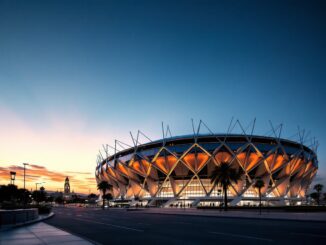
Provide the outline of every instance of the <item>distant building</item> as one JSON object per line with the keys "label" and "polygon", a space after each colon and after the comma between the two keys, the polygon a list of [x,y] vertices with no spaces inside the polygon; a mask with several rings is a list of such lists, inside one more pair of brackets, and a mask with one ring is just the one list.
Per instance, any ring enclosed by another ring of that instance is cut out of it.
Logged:
{"label": "distant building", "polygon": [[68,175],[65,180],[64,187],[64,191],[63,196],[64,200],[70,200],[71,198],[70,185]]}

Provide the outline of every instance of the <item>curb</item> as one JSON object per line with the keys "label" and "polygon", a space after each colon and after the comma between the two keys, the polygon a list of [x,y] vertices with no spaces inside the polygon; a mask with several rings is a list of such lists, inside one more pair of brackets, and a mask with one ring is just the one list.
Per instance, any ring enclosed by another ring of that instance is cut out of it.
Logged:
{"label": "curb", "polygon": [[263,217],[251,217],[233,216],[224,216],[210,215],[198,214],[180,213],[172,213],[146,212],[141,213],[144,214],[149,214],[168,215],[187,216],[191,216],[196,217],[196,216],[200,217],[217,218],[237,219],[246,219],[263,220],[267,220],[284,221],[309,222],[325,223],[326,221],[326,220],[303,220],[292,218],[288,219],[284,218]]}
{"label": "curb", "polygon": [[10,225],[6,227],[0,228],[0,232],[16,228],[29,225],[32,224],[40,222],[51,218],[55,215],[54,212],[51,212],[49,215],[45,216],[42,215],[37,219],[29,221],[23,223],[19,223],[14,225]]}

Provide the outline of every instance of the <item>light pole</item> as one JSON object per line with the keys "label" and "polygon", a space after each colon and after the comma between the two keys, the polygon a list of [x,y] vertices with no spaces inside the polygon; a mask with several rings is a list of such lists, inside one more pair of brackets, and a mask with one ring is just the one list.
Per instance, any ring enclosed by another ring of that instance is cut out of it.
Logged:
{"label": "light pole", "polygon": [[46,182],[38,182],[40,183],[35,183],[36,187],[36,192],[37,190],[37,186],[40,184],[44,184]]}
{"label": "light pole", "polygon": [[30,165],[27,163],[23,163],[24,167],[24,191],[26,189],[25,187],[25,183],[26,169],[26,165]]}
{"label": "light pole", "polygon": [[26,209],[26,192],[25,183],[26,169],[26,165],[30,165],[27,163],[23,163],[24,167],[24,193],[23,197],[24,201],[24,206]]}
{"label": "light pole", "polygon": [[11,180],[11,184],[14,185],[15,178],[16,174],[16,172],[12,171],[10,172]]}
{"label": "light pole", "polygon": [[37,190],[38,192],[37,187],[39,184],[43,184],[46,182],[38,182],[40,183],[35,183],[36,187],[36,191],[35,189],[36,193],[35,191],[35,198],[38,205],[37,196]]}

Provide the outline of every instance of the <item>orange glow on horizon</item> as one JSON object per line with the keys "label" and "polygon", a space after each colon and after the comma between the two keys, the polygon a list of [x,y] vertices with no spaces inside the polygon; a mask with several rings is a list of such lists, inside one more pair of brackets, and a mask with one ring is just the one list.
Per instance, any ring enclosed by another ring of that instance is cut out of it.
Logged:
{"label": "orange glow on horizon", "polygon": [[[90,192],[97,192],[96,183],[95,178],[93,173],[89,172],[77,172],[71,171],[61,172],[49,170],[46,167],[34,164],[30,164],[26,166],[26,172],[25,179],[26,189],[35,191],[35,183],[45,182],[43,185],[47,191],[63,191],[64,185],[64,181],[67,176],[69,177],[71,188],[75,193],[80,193],[87,194]],[[15,184],[19,188],[23,188],[24,170],[23,166],[10,165],[5,167],[1,166],[0,169],[0,184],[3,185],[9,184],[10,180],[10,171],[16,172]],[[39,184],[38,188],[41,186]]]}

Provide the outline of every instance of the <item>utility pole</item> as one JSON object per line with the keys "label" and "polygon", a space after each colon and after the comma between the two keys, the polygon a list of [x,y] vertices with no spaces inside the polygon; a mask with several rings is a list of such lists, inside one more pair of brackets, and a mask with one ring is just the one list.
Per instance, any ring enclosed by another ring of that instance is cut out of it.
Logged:
{"label": "utility pole", "polygon": [[26,165],[28,165],[28,163],[23,163],[24,167],[24,197],[23,195],[24,201],[24,208],[26,208],[26,192],[25,183],[26,169]]}
{"label": "utility pole", "polygon": [[25,183],[26,169],[26,165],[30,165],[27,163],[23,163],[24,167],[24,191],[26,189],[25,187]]}

